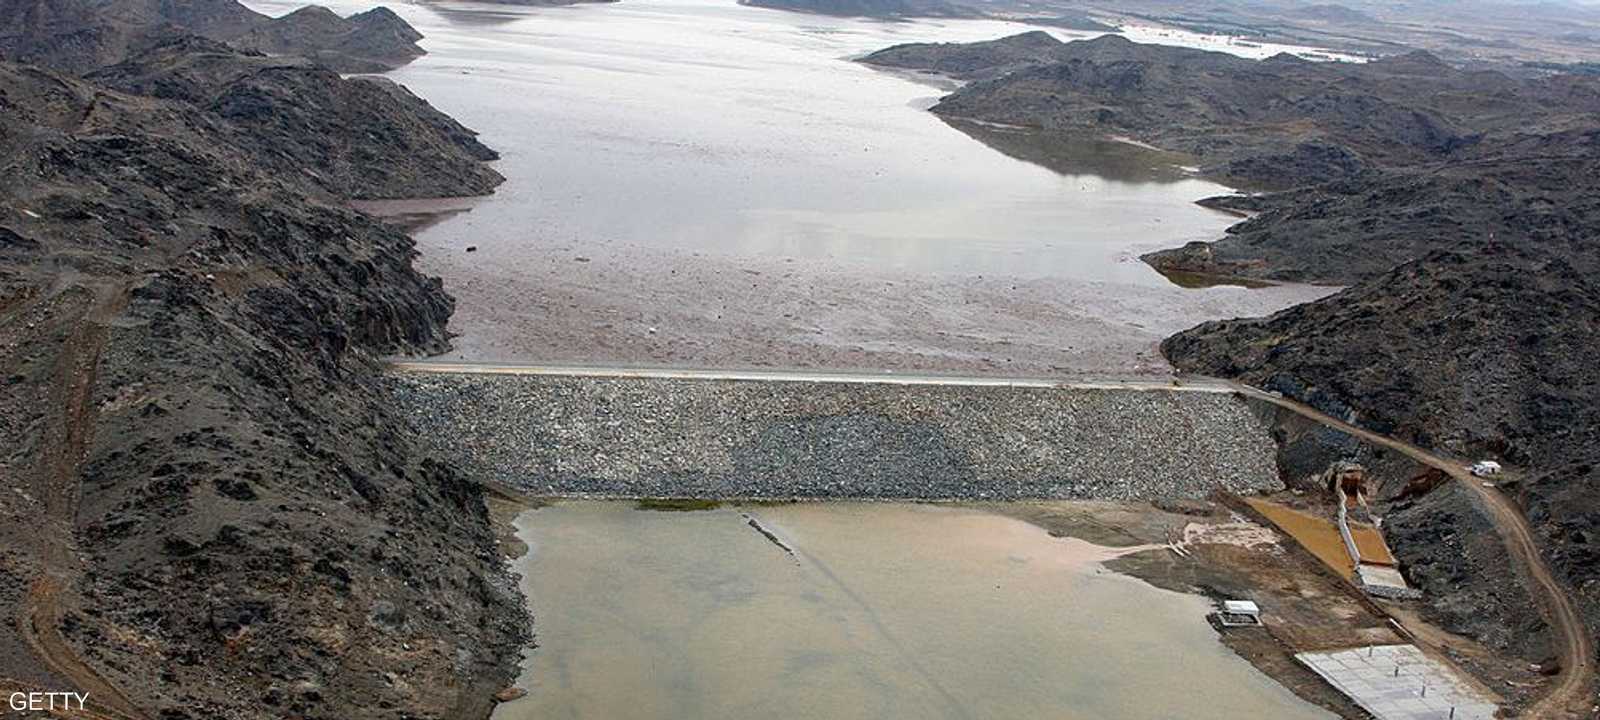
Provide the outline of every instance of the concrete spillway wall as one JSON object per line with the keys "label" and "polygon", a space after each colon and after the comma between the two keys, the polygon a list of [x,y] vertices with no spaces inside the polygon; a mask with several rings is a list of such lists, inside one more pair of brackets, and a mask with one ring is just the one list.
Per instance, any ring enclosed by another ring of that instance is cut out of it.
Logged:
{"label": "concrete spillway wall", "polygon": [[536,494],[732,498],[1077,499],[1201,498],[1219,487],[1238,493],[1281,489],[1268,430],[1242,400],[1224,392],[682,379],[397,373],[390,380],[394,396],[443,457],[471,475]]}

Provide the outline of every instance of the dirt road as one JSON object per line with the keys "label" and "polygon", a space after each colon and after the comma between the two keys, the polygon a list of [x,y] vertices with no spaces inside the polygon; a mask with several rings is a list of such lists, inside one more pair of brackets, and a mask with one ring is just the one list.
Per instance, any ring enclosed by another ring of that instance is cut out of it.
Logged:
{"label": "dirt road", "polygon": [[0,369],[25,370],[24,352],[46,346],[54,348],[53,360],[46,369],[49,387],[44,396],[47,413],[30,471],[26,475],[28,496],[38,499],[43,514],[25,540],[41,566],[16,607],[15,625],[20,638],[39,665],[89,695],[90,710],[102,716],[135,719],[145,717],[118,689],[106,681],[79,657],[61,630],[73,581],[82,572],[74,531],[81,489],[80,469],[92,436],[96,415],[93,393],[107,326],[122,310],[127,301],[128,285],[119,283],[91,284],[67,283],[43,293],[33,301],[8,313],[1,327],[12,341],[0,355]]}
{"label": "dirt road", "polygon": [[1529,718],[1555,720],[1589,716],[1592,704],[1590,691],[1595,681],[1594,640],[1565,588],[1554,577],[1538,550],[1532,530],[1520,509],[1506,496],[1471,474],[1463,462],[1442,457],[1405,442],[1365,430],[1299,403],[1240,384],[1233,384],[1244,395],[1276,405],[1324,425],[1347,433],[1370,443],[1397,451],[1421,463],[1442,471],[1471,491],[1479,498],[1516,565],[1516,571],[1539,607],[1555,638],[1562,671],[1544,697],[1528,709],[1524,716]]}

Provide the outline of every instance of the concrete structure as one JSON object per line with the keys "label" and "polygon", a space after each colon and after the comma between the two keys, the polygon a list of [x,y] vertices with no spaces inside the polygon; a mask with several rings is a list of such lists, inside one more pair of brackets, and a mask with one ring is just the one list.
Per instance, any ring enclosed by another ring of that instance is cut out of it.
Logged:
{"label": "concrete structure", "polygon": [[1219,622],[1226,627],[1241,627],[1258,626],[1262,624],[1260,617],[1260,608],[1255,602],[1244,600],[1229,600],[1223,602],[1222,609],[1218,614]]}
{"label": "concrete structure", "polygon": [[1362,505],[1352,508],[1349,502],[1341,501],[1338,506],[1337,525],[1342,539],[1355,568],[1353,580],[1369,594],[1380,597],[1399,599],[1412,599],[1422,597],[1420,592],[1408,586],[1398,569],[1398,562],[1393,556],[1375,522],[1368,524],[1351,520],[1351,513],[1368,516],[1368,509],[1362,496]]}
{"label": "concrete structure", "polygon": [[1317,673],[1379,720],[1491,720],[1497,708],[1490,700],[1463,680],[1449,667],[1425,655],[1412,644],[1367,647],[1331,652],[1296,654],[1297,660]]}
{"label": "concrete structure", "polygon": [[1324,481],[1328,491],[1341,496],[1348,507],[1367,506],[1367,472],[1364,466],[1353,462],[1341,461],[1332,464],[1324,473]]}

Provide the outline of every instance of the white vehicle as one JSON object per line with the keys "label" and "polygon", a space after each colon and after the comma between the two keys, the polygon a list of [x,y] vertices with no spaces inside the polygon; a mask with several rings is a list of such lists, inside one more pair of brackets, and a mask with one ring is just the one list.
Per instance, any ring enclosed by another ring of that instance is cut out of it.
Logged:
{"label": "white vehicle", "polygon": [[1487,460],[1483,460],[1475,463],[1469,467],[1469,471],[1475,476],[1480,477],[1488,477],[1497,475],[1501,472],[1502,468],[1498,462]]}

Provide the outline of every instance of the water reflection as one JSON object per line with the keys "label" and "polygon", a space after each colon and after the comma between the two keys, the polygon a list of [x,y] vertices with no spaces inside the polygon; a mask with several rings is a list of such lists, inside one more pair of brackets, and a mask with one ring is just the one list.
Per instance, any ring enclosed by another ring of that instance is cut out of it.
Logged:
{"label": "water reflection", "polygon": [[1124,142],[1078,134],[1009,127],[961,119],[945,119],[948,125],[1007,156],[1043,167],[1063,175],[1091,175],[1118,182],[1171,184],[1191,179],[1193,175],[1185,168],[1194,158],[1183,154],[1150,149]]}
{"label": "water reflection", "polygon": [[490,27],[507,24],[525,18],[525,14],[512,11],[500,6],[432,0],[420,0],[419,5],[426,8],[437,17],[453,25],[465,27]]}
{"label": "water reflection", "polygon": [[1201,289],[1217,287],[1228,287],[1259,288],[1272,287],[1274,283],[1254,279],[1190,272],[1167,270],[1157,270],[1176,286],[1189,289]]}

